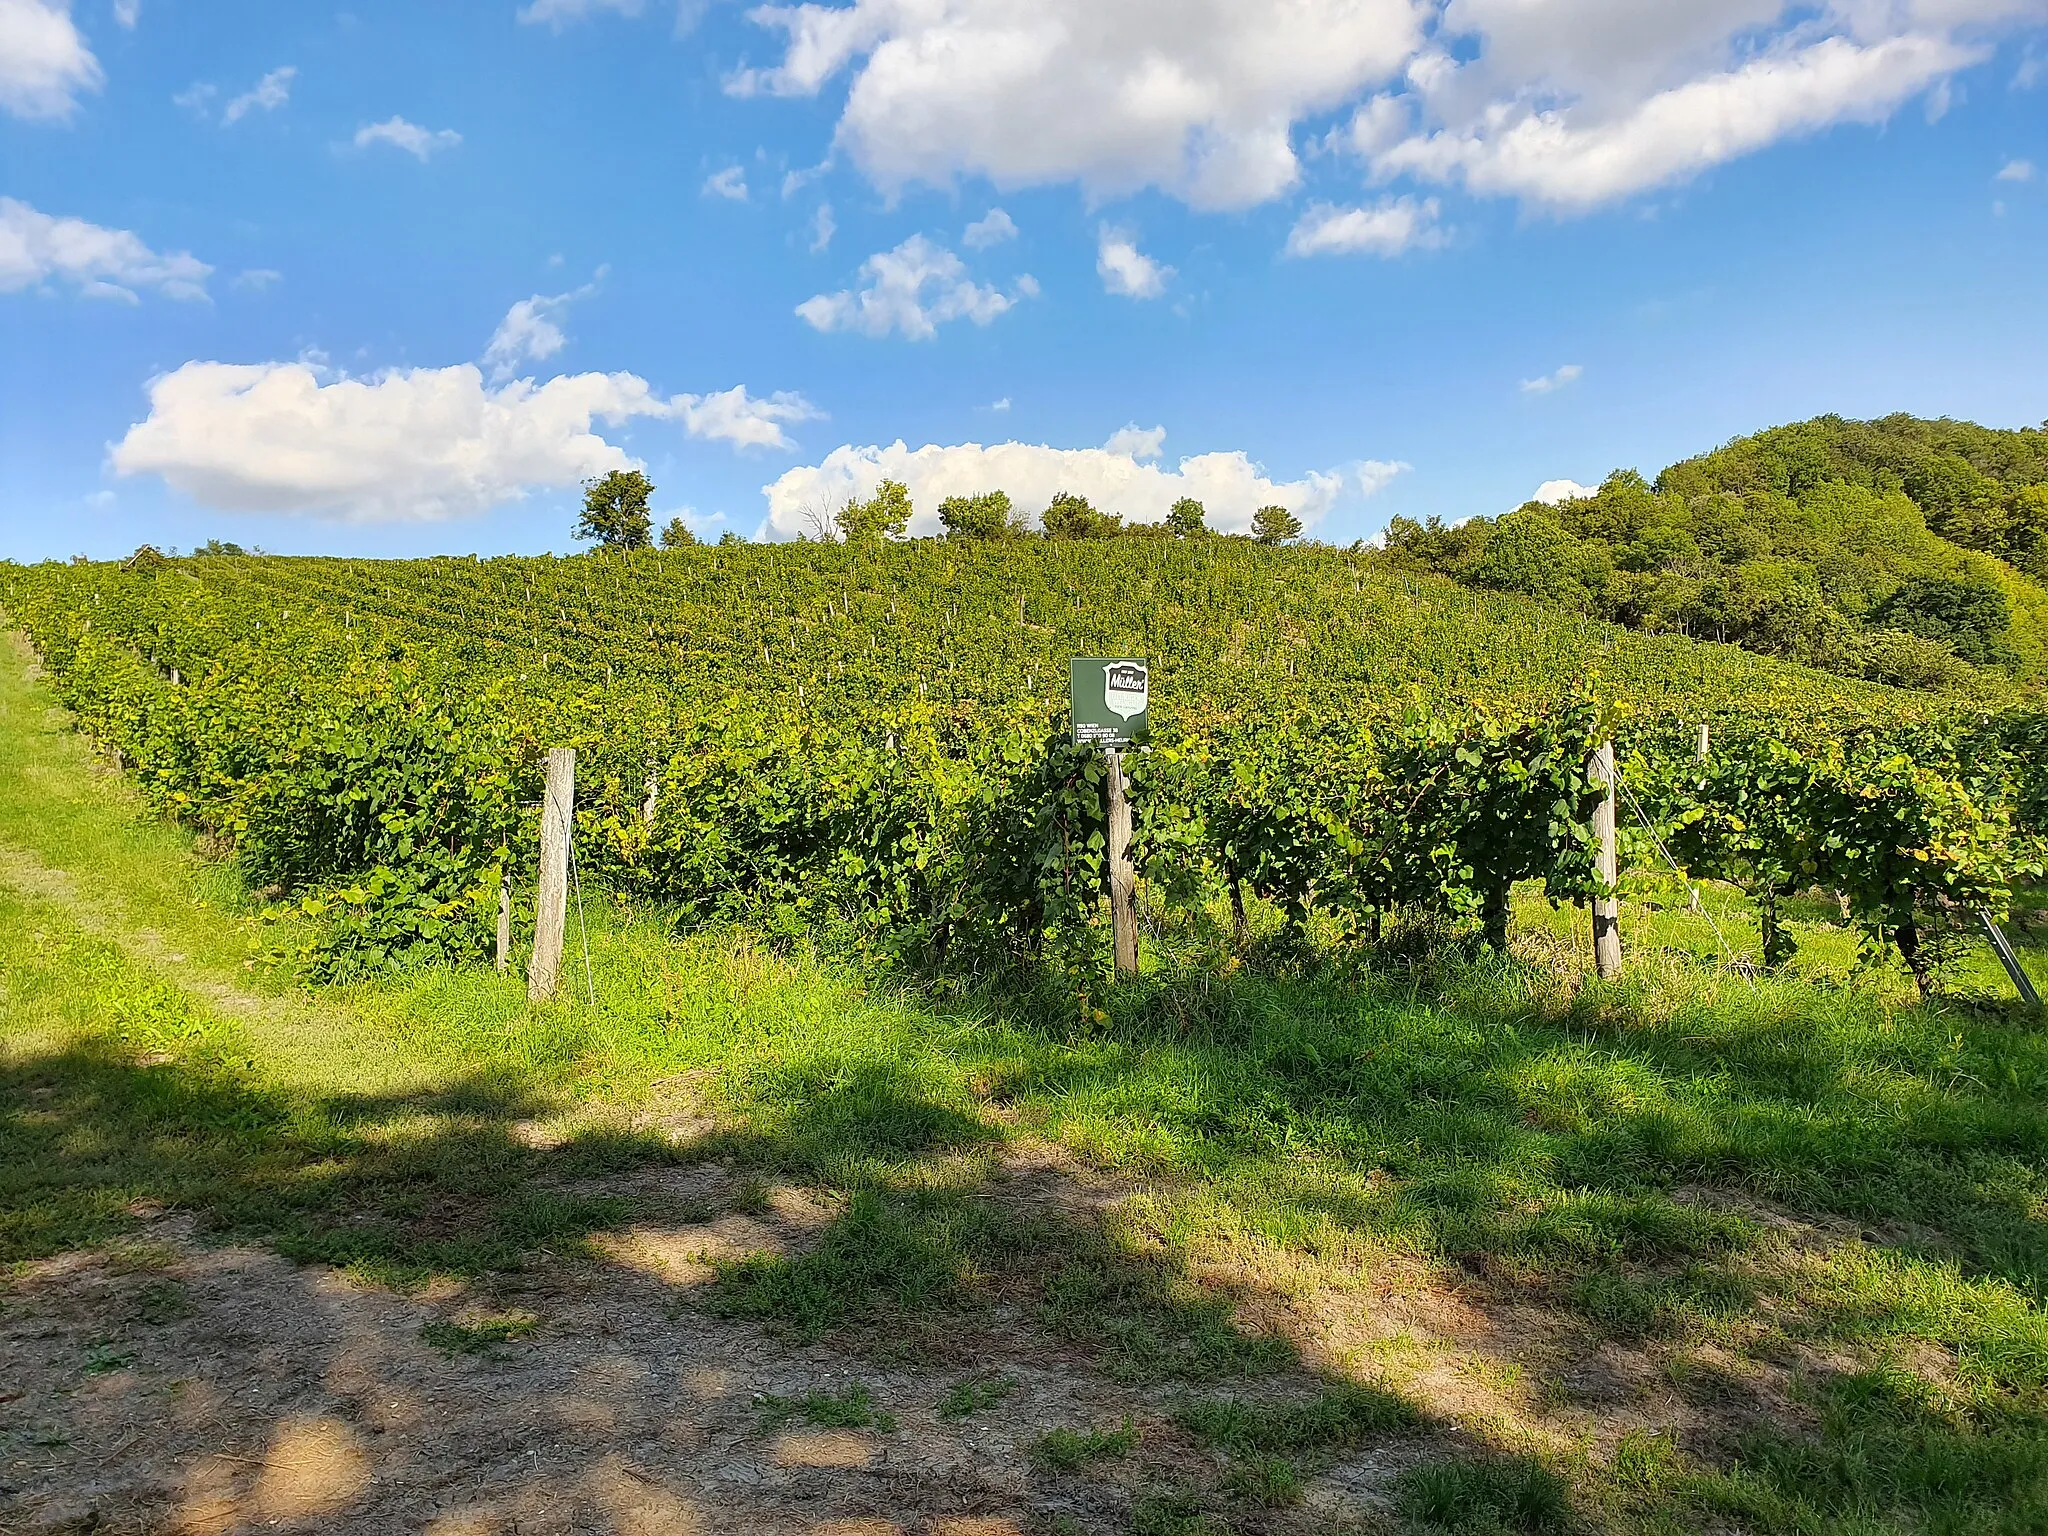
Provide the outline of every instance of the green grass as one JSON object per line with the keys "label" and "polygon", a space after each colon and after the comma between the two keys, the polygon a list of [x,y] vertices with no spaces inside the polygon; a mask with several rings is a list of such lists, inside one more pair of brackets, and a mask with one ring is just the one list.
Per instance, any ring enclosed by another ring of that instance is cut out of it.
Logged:
{"label": "green grass", "polygon": [[1031,1448],[1033,1458],[1050,1469],[1063,1472],[1077,1471],[1099,1461],[1121,1458],[1130,1454],[1138,1444],[1139,1434],[1131,1420],[1127,1417],[1121,1426],[1115,1430],[1057,1428],[1040,1437]]}
{"label": "green grass", "polygon": [[785,1427],[794,1421],[826,1428],[873,1429],[880,1433],[894,1433],[898,1421],[893,1413],[875,1408],[868,1388],[857,1384],[837,1394],[816,1390],[801,1397],[784,1397],[763,1393],[755,1402],[763,1432]]}
{"label": "green grass", "polygon": [[[1190,932],[1161,928],[1147,978],[1102,1001],[1108,1021],[1081,1029],[1058,1001],[994,988],[937,997],[850,964],[731,931],[678,937],[661,914],[592,901],[590,928],[598,1002],[529,1009],[517,976],[432,970],[310,995],[253,957],[276,937],[256,930],[232,872],[193,859],[188,836],[148,819],[10,664],[0,667],[0,1265],[96,1246],[120,1256],[156,1208],[395,1286],[514,1270],[539,1254],[574,1256],[637,1213],[610,1176],[688,1158],[729,1157],[739,1177],[728,1206],[773,1222],[776,1183],[811,1189],[830,1212],[814,1243],[725,1265],[702,1303],[796,1341],[834,1340],[877,1353],[974,1342],[999,1303],[1020,1305],[1096,1367],[1138,1384],[1197,1383],[1179,1421],[1228,1457],[1244,1503],[1379,1435],[1431,1436],[1450,1415],[1398,1370],[1372,1389],[1332,1378],[1310,1399],[1241,1385],[1298,1363],[1267,1317],[1348,1278],[1393,1273],[1494,1303],[1548,1307],[1600,1344],[1645,1353],[1707,1430],[1671,1442],[1648,1428],[1608,1460],[1507,1435],[1479,1473],[1416,1473],[1412,1519],[1534,1527],[1553,1476],[1579,1507],[1628,1527],[2015,1533],[2048,1528],[2048,1036],[1997,998],[1998,973],[1960,972],[1957,998],[1920,1007],[1897,975],[1852,976],[1854,941],[1818,902],[1797,912],[1803,955],[1789,974],[1748,981],[1726,970],[1706,920],[1637,877],[1624,918],[1631,971],[1615,986],[1583,980],[1581,916],[1523,901],[1516,960],[1450,949],[1383,966],[1313,951],[1220,972]],[[999,1198],[1006,1145],[1037,1137],[1142,1190],[1094,1228]],[[1815,1357],[1848,1364],[1800,1375],[1794,1422],[1761,1415],[1700,1345],[1758,1366]],[[1214,1489],[1141,1505],[1132,1528],[1197,1530]],[[1550,1371],[1507,1335],[1467,1373],[1504,1383]],[[1709,887],[1706,905],[1732,946],[1755,948],[1753,917],[1734,892]],[[676,1146],[660,1128],[671,1114],[719,1127],[701,1144]],[[134,1305],[139,1326],[176,1321],[170,1290]],[[2024,955],[2048,980],[2039,933],[2019,932]],[[1236,1281],[1202,1279],[1218,1257]]]}
{"label": "green grass", "polygon": [[983,1374],[962,1379],[949,1388],[938,1405],[938,1413],[941,1420],[954,1421],[966,1419],[996,1406],[1008,1398],[1016,1388],[1017,1382],[1008,1376]]}
{"label": "green grass", "polygon": [[420,1328],[420,1336],[427,1343],[445,1353],[497,1357],[507,1344],[529,1338],[538,1325],[538,1319],[530,1313],[509,1313],[504,1315],[479,1317],[465,1321],[440,1319],[429,1321]]}
{"label": "green grass", "polygon": [[1438,1463],[1413,1469],[1402,1477],[1396,1502],[1399,1512],[1422,1525],[1472,1533],[1513,1533],[1517,1536],[1543,1536],[1568,1529],[1573,1518],[1567,1483],[1555,1472],[1523,1457]]}

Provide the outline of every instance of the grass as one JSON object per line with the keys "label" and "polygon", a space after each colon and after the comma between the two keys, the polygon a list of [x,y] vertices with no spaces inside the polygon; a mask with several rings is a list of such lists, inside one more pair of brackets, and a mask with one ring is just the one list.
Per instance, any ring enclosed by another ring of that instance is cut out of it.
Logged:
{"label": "grass", "polygon": [[1127,1456],[1137,1447],[1139,1434],[1131,1420],[1127,1418],[1116,1430],[1057,1428],[1040,1437],[1031,1448],[1032,1457],[1045,1467],[1062,1472],[1078,1471],[1096,1462]]}
{"label": "grass", "polygon": [[420,1336],[428,1344],[446,1353],[490,1357],[500,1356],[505,1345],[530,1338],[539,1321],[530,1313],[516,1312],[497,1316],[484,1316],[465,1321],[440,1319],[429,1321],[420,1328]]}
{"label": "grass", "polygon": [[1012,1394],[1018,1383],[1004,1375],[976,1375],[959,1381],[949,1388],[938,1405],[938,1414],[942,1420],[957,1421],[972,1417],[1003,1402]]}
{"label": "grass", "polygon": [[[1453,1414],[1432,1397],[1446,1357],[1495,1419],[1500,1455],[1403,1484],[1411,1520],[1538,1530],[1551,1494],[1620,1527],[2024,1532],[2048,1525],[2048,1037],[1996,997],[1998,974],[1962,973],[1956,998],[1919,1006],[1897,974],[1852,975],[1854,942],[1822,903],[1795,913],[1803,953],[1790,974],[1746,980],[1725,969],[1713,931],[1675,893],[1632,875],[1624,981],[1585,982],[1579,916],[1523,901],[1513,961],[1448,949],[1399,966],[1277,951],[1227,974],[1201,964],[1199,922],[1158,924],[1152,974],[1101,1003],[1107,1021],[1083,1027],[1042,997],[990,988],[943,997],[735,931],[676,937],[661,915],[593,900],[589,918],[598,1004],[528,1009],[517,977],[431,970],[311,995],[255,957],[276,939],[258,930],[231,870],[193,859],[189,836],[148,818],[9,663],[0,669],[0,1266],[89,1247],[128,1253],[149,1210],[188,1210],[210,1234],[246,1237],[395,1286],[516,1269],[539,1253],[574,1256],[636,1214],[612,1174],[693,1157],[731,1158],[739,1209],[773,1221],[776,1183],[811,1190],[830,1214],[811,1245],[722,1267],[704,1304],[797,1341],[840,1339],[877,1352],[973,1340],[998,1303],[1017,1304],[1101,1368],[1138,1384],[1195,1383],[1179,1422],[1227,1457],[1232,1496],[1254,1503],[1376,1436],[1429,1437]],[[1630,1350],[1685,1400],[1676,1442],[1650,1422],[1605,1458],[1516,1384],[1556,1370],[1534,1340],[1426,1341],[1374,1388],[1334,1379],[1308,1400],[1245,1385],[1298,1362],[1275,1317],[1367,1301],[1375,1283],[1551,1315],[1577,1354]],[[997,1198],[1006,1148],[1034,1139],[1140,1191],[1094,1227]],[[1161,1495],[1132,1514],[1133,1530],[1197,1530],[1218,1517],[1201,1492]],[[1753,917],[1734,892],[1709,886],[1705,905],[1731,946],[1755,948]],[[703,1145],[676,1147],[659,1128],[673,1114],[718,1125]],[[976,1374],[947,1394],[963,1415],[986,1410]],[[1789,1406],[1754,1396],[1760,1371],[1789,1382]],[[2019,931],[2022,953],[2048,983],[2039,933]],[[176,1320],[168,1290],[135,1321]]]}
{"label": "grass", "polygon": [[1568,1529],[1573,1515],[1567,1484],[1558,1474],[1525,1457],[1440,1463],[1416,1468],[1402,1476],[1396,1506],[1403,1515],[1425,1526],[1474,1533],[1513,1533],[1517,1536],[1543,1536]]}
{"label": "grass", "polygon": [[764,1394],[755,1399],[762,1430],[768,1432],[797,1421],[825,1428],[871,1429],[881,1433],[893,1433],[898,1426],[894,1413],[874,1408],[869,1389],[857,1384],[840,1393],[814,1391],[801,1397],[786,1397]]}

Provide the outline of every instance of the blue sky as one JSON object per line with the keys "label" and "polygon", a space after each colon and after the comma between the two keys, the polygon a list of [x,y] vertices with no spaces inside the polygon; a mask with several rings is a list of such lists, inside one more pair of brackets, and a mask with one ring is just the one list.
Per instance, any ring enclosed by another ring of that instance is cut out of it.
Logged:
{"label": "blue sky", "polygon": [[910,480],[924,530],[941,495],[1001,486],[1028,509],[1064,487],[1141,518],[1192,491],[1227,528],[1280,500],[1337,542],[1373,535],[1393,515],[1497,513],[1548,483],[1658,466],[1744,431],[1821,412],[1950,414],[2013,427],[2048,418],[2048,0],[949,0],[745,7],[693,0],[479,0],[447,7],[362,0],[345,11],[231,0],[0,0],[0,557],[28,559],[226,538],[291,553],[565,550],[583,477],[637,462],[701,532],[787,537],[888,473]]}

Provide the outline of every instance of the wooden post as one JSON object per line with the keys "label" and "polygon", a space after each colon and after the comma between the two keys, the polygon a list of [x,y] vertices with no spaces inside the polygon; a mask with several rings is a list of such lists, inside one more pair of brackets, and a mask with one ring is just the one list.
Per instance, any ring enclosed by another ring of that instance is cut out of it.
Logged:
{"label": "wooden post", "polygon": [[565,937],[570,846],[573,824],[575,761],[574,749],[550,749],[546,761],[546,790],[542,809],[540,874],[537,897],[535,944],[528,971],[529,1001],[537,1003],[552,999],[558,984]]}
{"label": "wooden post", "polygon": [[500,974],[508,971],[511,942],[511,923],[512,917],[509,872],[501,867],[496,934],[495,967]]}
{"label": "wooden post", "polygon": [[1618,882],[1618,848],[1615,750],[1611,741],[1601,745],[1591,757],[1591,772],[1606,788],[1594,814],[1594,831],[1597,842],[1597,877],[1607,894],[1597,895],[1592,904],[1594,949],[1597,974],[1604,980],[1618,979],[1622,966],[1618,895],[1612,894]]}
{"label": "wooden post", "polygon": [[659,804],[659,780],[657,771],[650,770],[646,781],[644,801],[642,807],[643,824],[651,827],[657,819]]}
{"label": "wooden post", "polygon": [[1702,763],[1708,762],[1710,754],[1710,730],[1707,723],[1703,722],[1698,726],[1697,753],[1697,760]]}
{"label": "wooden post", "polygon": [[1121,979],[1138,975],[1138,938],[1135,905],[1135,870],[1130,857],[1132,814],[1126,794],[1119,749],[1106,749],[1108,773],[1108,858],[1116,975]]}

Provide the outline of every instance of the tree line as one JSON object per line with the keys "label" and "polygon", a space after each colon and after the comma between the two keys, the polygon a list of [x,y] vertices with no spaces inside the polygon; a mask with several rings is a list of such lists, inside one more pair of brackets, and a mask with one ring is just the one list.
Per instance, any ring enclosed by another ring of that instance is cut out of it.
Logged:
{"label": "tree line", "polygon": [[[940,503],[937,516],[947,539],[984,541],[1035,538],[1082,540],[1128,536],[1186,538],[1213,536],[1203,502],[1186,496],[1175,502],[1163,523],[1126,522],[1120,514],[1095,508],[1085,497],[1064,491],[1054,495],[1034,528],[1002,489],[979,494],[950,496]],[[656,488],[643,471],[614,471],[586,483],[584,506],[574,537],[609,548],[628,550],[650,548],[657,542],[650,504]],[[860,545],[904,538],[915,510],[906,485],[886,478],[870,498],[849,498],[829,517],[816,518],[815,537]],[[1249,536],[1255,542],[1274,546],[1300,537],[1304,524],[1284,506],[1268,505],[1255,512]],[[700,542],[682,518],[672,518],[659,533],[662,548],[688,547]],[[743,542],[738,534],[728,530],[719,543]]]}

